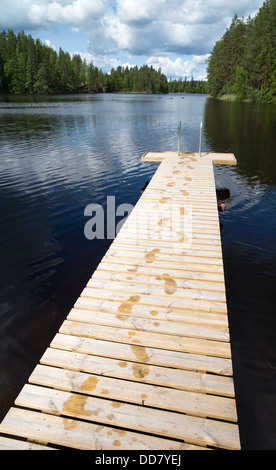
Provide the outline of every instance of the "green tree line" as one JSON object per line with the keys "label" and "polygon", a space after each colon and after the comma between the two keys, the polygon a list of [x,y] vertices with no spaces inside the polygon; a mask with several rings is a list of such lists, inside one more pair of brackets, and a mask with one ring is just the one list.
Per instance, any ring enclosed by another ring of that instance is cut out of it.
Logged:
{"label": "green tree line", "polygon": [[276,0],[266,0],[254,18],[240,19],[235,15],[230,27],[216,44],[208,61],[207,71],[208,77],[208,89],[211,97],[218,98],[224,95],[233,95],[234,99],[260,102],[275,103],[276,97]]}
{"label": "green tree line", "polygon": [[170,80],[168,86],[170,94],[171,93],[193,93],[206,94],[208,93],[208,89],[207,82],[205,81],[199,80],[195,80],[192,78],[191,80],[187,80],[187,77],[185,77],[184,80],[181,78],[177,80]]}
{"label": "green tree line", "polygon": [[112,92],[179,93],[207,93],[206,82],[191,80],[168,80],[161,70],[155,70],[152,66],[134,67],[118,67],[106,73],[94,66],[92,62],[88,64],[80,55],[76,54],[72,56],[60,48],[58,53],[50,47],[43,45],[39,39],[33,39],[31,35],[26,35],[23,30],[16,35],[12,30],[0,32],[0,93],[87,93]]}

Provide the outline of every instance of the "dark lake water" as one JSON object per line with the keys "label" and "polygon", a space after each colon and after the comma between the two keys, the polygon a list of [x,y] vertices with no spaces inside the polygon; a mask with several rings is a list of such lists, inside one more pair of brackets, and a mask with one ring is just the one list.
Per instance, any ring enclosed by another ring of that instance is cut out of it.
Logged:
{"label": "dark lake water", "polygon": [[1,220],[0,245],[1,260],[0,285],[0,419],[2,419],[66,316],[107,249],[111,240],[87,240],[84,235],[85,207],[93,202],[106,206],[107,196],[116,196],[116,206],[122,203],[135,204],[141,194],[141,189],[154,173],[158,165],[140,162],[142,154],[149,150],[177,150],[177,123],[182,122],[182,151],[198,151],[200,122],[203,121],[202,150],[218,152],[233,152],[238,160],[238,166],[216,166],[215,171],[217,188],[228,188],[231,195],[226,212],[220,214],[221,227],[235,382],[242,448],[246,450],[276,450],[276,309],[275,305],[276,267],[276,106],[244,103],[229,103],[211,100],[205,95],[76,95],[71,96],[0,97],[0,208]]}

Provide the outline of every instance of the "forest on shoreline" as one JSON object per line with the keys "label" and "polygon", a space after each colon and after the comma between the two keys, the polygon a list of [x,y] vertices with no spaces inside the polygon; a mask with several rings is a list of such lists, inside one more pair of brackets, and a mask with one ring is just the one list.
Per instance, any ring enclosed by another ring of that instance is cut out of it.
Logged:
{"label": "forest on shoreline", "polygon": [[107,73],[96,67],[92,62],[88,64],[78,53],[72,56],[60,48],[58,53],[52,48],[42,44],[39,39],[34,40],[31,35],[27,35],[22,31],[16,34],[11,30],[0,32],[0,93],[24,94],[67,93],[163,93],[207,93],[207,82],[203,81],[182,79],[176,80],[168,80],[161,70],[155,70],[152,66],[132,67],[123,67],[119,66]]}
{"label": "forest on shoreline", "polygon": [[125,67],[119,66],[108,73],[104,72],[92,63],[87,63],[78,53],[72,56],[60,48],[58,52],[30,35],[26,35],[23,30],[16,35],[12,30],[0,32],[0,93],[25,94],[84,93],[201,93],[208,94],[212,98],[257,102],[276,103],[276,0],[266,0],[254,18],[240,19],[235,15],[230,27],[216,44],[207,62],[207,81],[182,78],[172,80],[167,78],[160,68],[156,71],[152,66],[132,67]]}
{"label": "forest on shoreline", "polygon": [[239,19],[236,14],[230,27],[216,44],[208,61],[207,71],[208,75],[208,91],[211,97],[216,98],[222,98],[241,101],[275,103],[276,97],[276,0],[266,0],[254,18]]}

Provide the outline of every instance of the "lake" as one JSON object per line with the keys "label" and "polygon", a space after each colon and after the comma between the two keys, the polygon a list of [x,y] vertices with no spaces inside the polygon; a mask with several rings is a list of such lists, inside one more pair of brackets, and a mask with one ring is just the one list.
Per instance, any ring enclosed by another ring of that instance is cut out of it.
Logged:
{"label": "lake", "polygon": [[87,205],[96,203],[106,207],[107,196],[115,196],[116,206],[125,203],[134,205],[140,197],[142,187],[153,175],[158,165],[140,162],[145,151],[178,150],[178,125],[181,120],[181,151],[198,151],[200,122],[203,121],[202,151],[233,152],[238,160],[237,166],[215,166],[216,188],[226,188],[231,192],[226,212],[220,212],[220,218],[236,395],[242,448],[246,450],[276,450],[276,310],[275,306],[276,254],[276,144],[276,109],[274,105],[226,102],[211,100],[205,95],[161,95],[101,94],[96,95],[24,96],[0,96],[0,189],[1,221],[0,244],[1,249],[0,332],[0,420],[4,416],[94,271],[112,241],[108,239],[90,240],[85,237],[84,228],[87,218],[83,213]]}

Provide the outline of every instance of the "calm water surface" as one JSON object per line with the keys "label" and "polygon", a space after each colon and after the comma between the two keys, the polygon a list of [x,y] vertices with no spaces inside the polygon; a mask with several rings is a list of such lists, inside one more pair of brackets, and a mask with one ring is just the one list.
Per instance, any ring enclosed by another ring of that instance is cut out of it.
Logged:
{"label": "calm water surface", "polygon": [[236,393],[242,445],[242,449],[276,449],[275,399],[276,393],[276,310],[275,305],[276,253],[275,249],[276,215],[276,157],[275,153],[276,117],[276,106],[221,102],[210,100],[204,95],[80,95],[74,96],[36,97],[0,97],[0,188],[1,220],[0,245],[1,254],[0,291],[0,420],[4,416],[109,246],[110,240],[87,240],[84,235],[85,207],[92,203],[106,205],[107,196],[116,196],[116,206],[122,203],[136,204],[143,186],[155,172],[157,165],[141,163],[141,155],[148,150],[177,150],[177,123],[182,122],[182,151],[198,151],[200,122],[203,121],[203,151],[233,152],[238,160],[237,167],[215,166],[217,188],[229,188],[231,196],[226,211],[220,215]]}

